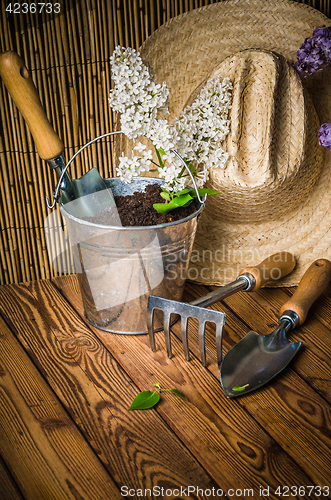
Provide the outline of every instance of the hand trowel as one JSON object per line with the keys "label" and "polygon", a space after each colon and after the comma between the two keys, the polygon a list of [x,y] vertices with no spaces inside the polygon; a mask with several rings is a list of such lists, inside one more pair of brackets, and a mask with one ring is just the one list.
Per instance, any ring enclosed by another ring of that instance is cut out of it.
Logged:
{"label": "hand trowel", "polygon": [[311,306],[327,287],[331,279],[331,262],[325,259],[318,259],[310,266],[302,278],[294,294],[282,307],[280,311],[279,325],[272,333],[265,335],[260,335],[255,332],[251,331],[225,354],[221,367],[221,383],[226,396],[230,398],[245,394],[258,388],[268,382],[285,368],[302,345],[302,342],[290,342],[285,335],[296,326],[303,324]]}
{"label": "hand trowel", "polygon": [[65,169],[65,160],[63,156],[64,145],[53,129],[41,104],[37,90],[22,59],[14,51],[8,51],[0,54],[0,75],[8,91],[27,124],[33,137],[39,156],[46,161],[51,168],[55,170],[59,179],[62,175],[61,190],[61,202],[66,205],[66,210],[76,217],[92,217],[110,207],[115,207],[114,199],[111,191],[101,177],[96,168],[92,168],[78,180],[72,180],[68,173],[62,174]]}

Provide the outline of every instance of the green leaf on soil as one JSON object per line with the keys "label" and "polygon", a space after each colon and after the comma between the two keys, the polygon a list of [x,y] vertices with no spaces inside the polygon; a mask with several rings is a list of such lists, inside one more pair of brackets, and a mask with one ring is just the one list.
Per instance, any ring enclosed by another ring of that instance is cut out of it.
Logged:
{"label": "green leaf on soil", "polygon": [[191,190],[188,188],[186,188],[182,190],[177,192],[176,195],[176,196],[180,196],[185,194],[190,193]]}
{"label": "green leaf on soil", "polygon": [[134,399],[129,409],[130,410],[144,409],[148,409],[151,408],[157,404],[160,398],[160,394],[156,392],[152,392],[148,390],[149,391],[143,391],[138,394]]}
{"label": "green leaf on soil", "polygon": [[193,198],[190,194],[185,194],[174,198],[168,203],[159,203],[153,204],[153,208],[162,214],[166,214],[170,212],[170,211],[174,209],[182,206],[187,205],[192,202]]}
{"label": "green leaf on soil", "polygon": [[[198,189],[199,195],[204,196],[205,194],[210,195],[214,195],[219,194],[219,192],[215,190],[206,188],[200,188]],[[190,195],[193,197],[197,197],[197,195],[195,189],[193,189],[190,191]]]}
{"label": "green leaf on soil", "polygon": [[170,194],[168,192],[164,191],[160,193],[160,196],[165,199],[165,200],[170,201]]}

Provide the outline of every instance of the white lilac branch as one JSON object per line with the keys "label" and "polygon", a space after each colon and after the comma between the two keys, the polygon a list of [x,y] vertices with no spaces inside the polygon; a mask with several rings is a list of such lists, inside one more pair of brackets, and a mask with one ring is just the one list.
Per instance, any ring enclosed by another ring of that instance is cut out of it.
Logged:
{"label": "white lilac branch", "polygon": [[[166,183],[164,188],[175,194],[183,190],[186,181],[181,163],[170,150],[175,149],[190,166],[196,178],[198,187],[202,187],[208,178],[210,168],[225,168],[228,155],[220,146],[229,132],[230,124],[228,117],[232,96],[232,84],[229,78],[214,77],[207,83],[191,106],[187,106],[179,118],[173,124],[158,115],[167,112],[167,103],[169,92],[165,82],[161,85],[156,83],[152,70],[141,58],[139,53],[133,49],[117,47],[110,59],[112,70],[112,78],[115,86],[110,92],[109,103],[114,111],[121,113],[121,129],[131,140],[143,135],[150,139],[156,150],[159,162],[157,169],[160,177],[164,178]],[[116,171],[123,181],[130,182],[134,176],[150,169],[153,162],[152,151],[145,151],[145,147],[139,143],[132,152],[131,158],[125,157],[123,153]],[[137,150],[140,154],[136,155]]]}

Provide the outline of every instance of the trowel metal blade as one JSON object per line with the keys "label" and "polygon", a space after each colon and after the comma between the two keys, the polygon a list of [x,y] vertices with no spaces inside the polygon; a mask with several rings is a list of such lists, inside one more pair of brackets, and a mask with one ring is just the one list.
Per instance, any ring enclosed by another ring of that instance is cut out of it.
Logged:
{"label": "trowel metal blade", "polygon": [[112,193],[110,189],[106,188],[106,189],[82,196],[78,197],[75,199],[66,203],[65,208],[70,214],[77,218],[88,217],[93,217],[106,210],[108,210],[109,220],[112,222],[106,225],[119,226],[121,225],[118,212]]}
{"label": "trowel metal blade", "polygon": [[92,217],[109,208],[111,218],[114,219],[114,226],[120,225],[117,209],[115,203],[114,197],[110,188],[108,187],[96,168],[92,168],[79,179],[72,180],[72,186],[74,193],[74,198],[67,202],[65,201],[65,196],[61,197],[66,206],[66,210],[74,216],[79,218],[84,217]]}
{"label": "trowel metal blade", "polygon": [[[221,367],[221,372],[220,376],[223,389],[228,398],[237,397],[257,389],[269,381],[284,369],[288,364],[301,346],[302,342],[291,342],[286,339],[284,331],[279,330],[279,336],[282,342],[270,343],[271,334],[263,336],[251,331],[233,347],[232,347],[224,357]],[[233,389],[237,386],[242,387],[247,386],[242,391]]]}

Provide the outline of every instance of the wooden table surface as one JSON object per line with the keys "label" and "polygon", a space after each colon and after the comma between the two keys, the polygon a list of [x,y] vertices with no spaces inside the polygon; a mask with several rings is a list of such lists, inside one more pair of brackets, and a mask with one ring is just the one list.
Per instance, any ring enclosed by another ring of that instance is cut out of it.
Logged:
{"label": "wooden table surface", "polygon": [[[207,330],[207,368],[203,368],[199,358],[196,325],[189,323],[189,337],[192,359],[188,363],[184,358],[178,323],[172,328],[173,358],[167,359],[162,332],[156,334],[157,352],[151,351],[147,335],[131,336],[110,334],[89,326],[84,320],[77,276],[67,276],[53,279],[0,287],[0,499],[19,499],[44,500],[142,498],[295,498],[331,498],[330,450],[331,446],[331,286],[312,307],[305,324],[289,334],[292,341],[303,340],[303,346],[291,363],[279,376],[259,390],[233,399],[227,399],[220,384],[212,325]],[[294,289],[264,289],[251,294],[240,292],[211,307],[226,312],[223,344],[225,352],[251,329],[267,334],[277,325],[278,309]],[[163,393],[157,406],[149,410],[127,411],[134,397],[142,390],[152,390],[156,382],[164,388],[177,388],[187,397],[186,401],[171,393]],[[205,287],[186,284],[184,300],[188,301],[207,292]]]}

